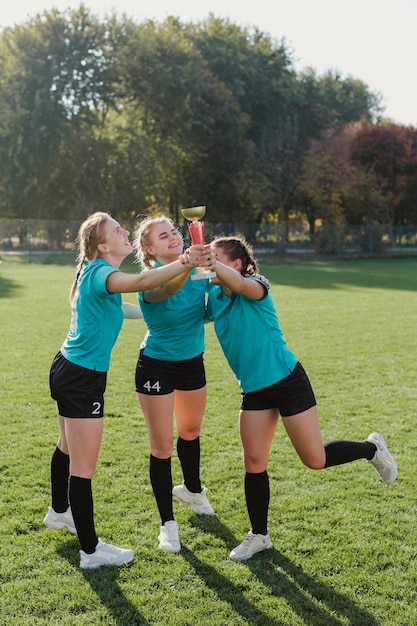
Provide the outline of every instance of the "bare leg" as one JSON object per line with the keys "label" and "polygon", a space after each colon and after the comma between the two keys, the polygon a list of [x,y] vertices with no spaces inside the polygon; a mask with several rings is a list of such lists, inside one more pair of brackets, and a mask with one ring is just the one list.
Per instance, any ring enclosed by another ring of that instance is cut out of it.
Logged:
{"label": "bare leg", "polygon": [[189,441],[196,439],[200,434],[201,426],[206,404],[206,385],[203,388],[189,391],[176,390],[174,396],[174,410],[178,435],[184,440]]}
{"label": "bare leg", "polygon": [[289,437],[301,461],[308,467],[312,469],[324,469],[326,461],[326,454],[322,439],[319,422],[317,407],[314,406],[309,409],[301,413],[291,416],[282,418],[283,423]]}
{"label": "bare leg", "polygon": [[251,411],[241,410],[239,419],[240,425],[240,434],[244,455],[244,464],[246,472],[255,473],[259,473],[265,471],[268,465],[270,446],[275,432],[279,417],[279,413],[277,409],[267,409],[269,410]]}

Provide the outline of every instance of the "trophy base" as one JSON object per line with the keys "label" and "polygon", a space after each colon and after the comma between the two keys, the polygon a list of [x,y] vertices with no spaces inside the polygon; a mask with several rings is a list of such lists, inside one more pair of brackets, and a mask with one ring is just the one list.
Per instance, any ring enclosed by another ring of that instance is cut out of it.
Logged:
{"label": "trophy base", "polygon": [[196,268],[196,273],[191,275],[191,279],[194,280],[198,280],[214,278],[216,277],[216,272],[210,271],[203,268]]}

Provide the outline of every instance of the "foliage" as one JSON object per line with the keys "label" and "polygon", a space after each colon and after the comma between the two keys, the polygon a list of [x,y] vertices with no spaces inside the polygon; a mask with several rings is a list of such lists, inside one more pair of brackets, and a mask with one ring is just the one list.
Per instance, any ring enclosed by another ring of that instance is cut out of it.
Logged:
{"label": "foliage", "polygon": [[340,130],[329,129],[320,140],[313,140],[303,160],[301,175],[299,181],[298,191],[303,199],[311,233],[314,233],[315,222],[319,219],[328,224],[360,224],[383,223],[387,221],[387,201],[381,190],[375,172],[364,169],[352,159],[352,146],[361,130],[359,122],[344,125]]}
{"label": "foliage", "polygon": [[393,124],[388,126],[379,125],[374,127],[364,124],[358,133],[352,146],[352,160],[361,165],[368,172],[372,173],[377,181],[388,204],[387,216],[391,224],[411,224],[417,217],[416,196],[414,190],[417,183],[417,129],[409,128]]}
{"label": "foliage", "polygon": [[[362,120],[372,122],[379,117],[379,99],[360,81],[329,72],[320,77],[311,71],[298,76],[293,68],[292,57],[284,42],[276,42],[256,28],[244,28],[212,16],[198,24],[183,24],[172,16],[160,24],[149,20],[139,24],[115,13],[101,21],[81,5],[78,10],[46,11],[13,28],[5,28],[0,34],[0,104],[3,110],[0,131],[0,216],[7,217],[83,219],[88,212],[101,208],[122,219],[153,210],[168,210],[177,222],[183,205],[208,204],[213,221],[259,221],[269,214],[277,218],[283,228],[290,213],[303,212],[303,202],[299,201],[298,179],[304,157],[313,139],[319,141],[328,128],[339,129],[346,123]],[[413,185],[407,186],[410,199],[415,194]]]}

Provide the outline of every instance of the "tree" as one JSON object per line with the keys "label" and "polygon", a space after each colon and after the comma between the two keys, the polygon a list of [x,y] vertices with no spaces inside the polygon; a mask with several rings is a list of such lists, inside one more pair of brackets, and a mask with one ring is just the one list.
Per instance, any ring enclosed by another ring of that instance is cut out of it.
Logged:
{"label": "tree", "polygon": [[[299,209],[301,195],[297,187],[302,163],[312,141],[320,141],[329,127],[338,130],[348,121],[364,119],[371,122],[377,114],[378,100],[362,82],[329,73],[320,78],[310,71],[297,77],[284,42],[276,42],[255,28],[246,29],[212,16],[203,23],[183,25],[173,16],[160,25],[150,20],[138,25],[128,18],[112,16],[101,22],[82,6],[76,11],[43,13],[21,26],[0,33],[0,103],[3,113],[0,128],[0,212],[12,216],[84,218],[87,212],[100,208],[124,218],[153,210],[168,210],[178,220],[180,207],[195,204],[208,204],[210,221],[260,221],[272,215],[280,223],[283,242],[289,213]],[[413,196],[413,187],[405,185],[398,211],[406,211]],[[407,145],[412,149],[414,139],[411,135]],[[346,197],[347,191],[339,191],[340,198]],[[414,168],[409,158],[407,168]]]}
{"label": "tree", "polygon": [[82,7],[76,12],[61,15],[57,10],[35,17],[27,25],[5,30],[0,40],[1,85],[0,100],[7,113],[7,123],[1,129],[1,146],[0,159],[2,176],[0,182],[2,211],[15,216],[48,217],[84,217],[87,204],[93,210],[106,194],[101,189],[101,161],[108,144],[100,138],[99,132],[107,111],[113,100],[113,94],[105,91],[109,85],[113,60],[108,50],[109,43],[106,29]]}
{"label": "tree", "polygon": [[169,205],[176,218],[178,214],[178,207],[193,204],[209,204],[211,219],[215,219],[226,211],[233,212],[236,208],[236,176],[245,151],[245,128],[248,118],[241,113],[231,94],[213,74],[185,28],[176,20],[171,18],[161,25],[157,25],[150,21],[136,27],[129,25],[129,42],[125,49],[120,62],[125,92],[129,94],[130,111],[138,111],[137,123],[153,141],[155,160],[155,172],[163,177],[163,185],[159,184],[157,202],[161,206]]}
{"label": "tree", "polygon": [[417,130],[393,124],[385,126],[381,125],[374,126],[363,124],[352,145],[352,157],[353,161],[362,165],[368,172],[372,172],[376,178],[384,196],[388,200],[389,209],[387,217],[388,223],[395,225],[410,223],[410,217],[416,215],[413,202],[413,190],[416,182],[417,164]]}
{"label": "tree", "polygon": [[310,234],[314,235],[315,223],[318,219],[327,224],[369,224],[386,220],[386,203],[373,173],[365,170],[359,163],[354,163],[351,158],[352,145],[361,129],[361,125],[357,123],[351,123],[338,130],[329,129],[321,140],[313,140],[312,144],[303,161],[302,172],[299,182],[299,192],[302,196],[310,228]]}

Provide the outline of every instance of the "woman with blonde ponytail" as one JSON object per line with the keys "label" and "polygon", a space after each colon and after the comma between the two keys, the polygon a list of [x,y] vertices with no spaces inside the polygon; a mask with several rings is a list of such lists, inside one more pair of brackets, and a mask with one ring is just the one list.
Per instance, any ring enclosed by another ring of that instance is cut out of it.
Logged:
{"label": "woman with blonde ponytail", "polygon": [[[150,442],[149,476],[161,522],[158,537],[158,548],[169,552],[178,553],[181,549],[178,524],[175,519],[172,494],[178,500],[189,505],[196,515],[216,515],[208,500],[207,491],[200,481],[200,432],[206,404],[206,381],[203,354],[205,347],[204,331],[205,295],[209,284],[204,280],[194,280],[189,276],[181,289],[176,294],[148,289],[138,293],[138,299],[148,330],[140,346],[135,377],[138,398],[146,423]],[[148,218],[140,223],[134,235],[133,242],[137,259],[144,269],[167,267],[184,254],[183,249],[184,242],[181,233],[167,216]],[[176,448],[183,475],[183,484],[173,486],[171,463],[174,440],[173,424],[174,418],[177,432]]]}
{"label": "woman with blonde ponytail", "polygon": [[123,321],[123,314],[121,293],[135,292],[151,289],[165,293],[180,289],[196,265],[211,267],[211,253],[206,251],[203,245],[192,246],[188,254],[165,266],[136,275],[124,273],[119,270],[121,263],[133,251],[128,232],[107,213],[97,212],[87,218],[81,225],[78,236],[77,276],[71,289],[70,297],[72,314],[69,332],[50,369],[50,386],[52,398],[56,401],[59,426],[59,437],[51,462],[52,503],[44,520],[45,527],[59,529],[65,528],[78,536],[81,545],[79,566],[84,569],[97,568],[104,565],[122,565],[133,560],[134,552],[100,541],[95,531],[91,482],[95,471],[103,431],[104,395],[111,354]]}

